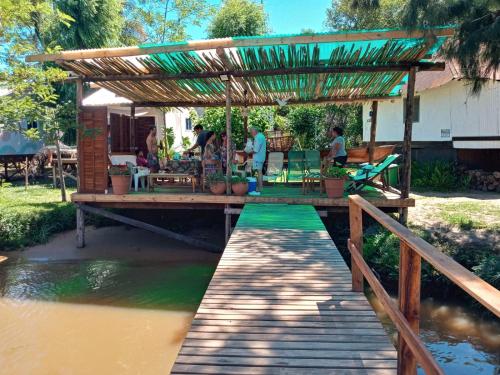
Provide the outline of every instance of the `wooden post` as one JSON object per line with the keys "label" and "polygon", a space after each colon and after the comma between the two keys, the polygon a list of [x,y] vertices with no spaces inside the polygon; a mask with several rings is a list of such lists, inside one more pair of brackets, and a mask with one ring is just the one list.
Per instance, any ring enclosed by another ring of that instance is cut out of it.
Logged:
{"label": "wooden post", "polygon": [[[361,257],[363,254],[363,239],[362,216],[362,209],[355,203],[349,200],[349,211],[350,233],[350,240],[356,247],[360,253]],[[351,256],[352,289],[352,290],[358,292],[363,292],[363,276],[362,272],[356,263],[353,257]]]}
{"label": "wooden post", "polygon": [[[416,66],[409,69],[409,75],[407,87],[406,106],[406,112],[404,121],[405,123],[403,145],[402,149],[403,163],[401,187],[401,198],[404,199],[409,197],[411,178],[411,151],[412,129],[413,120],[414,100],[416,70]],[[399,217],[401,224],[406,225],[408,217],[408,208],[401,208]]]}
{"label": "wooden post", "polygon": [[230,205],[225,205],[225,211],[224,209],[225,215],[225,244],[227,244],[229,240],[231,233],[231,228],[232,222],[231,224],[232,219],[230,211]]}
{"label": "wooden post", "polygon": [[129,137],[130,151],[134,153],[136,148],[135,139],[135,105],[133,102],[130,109],[130,118]]}
{"label": "wooden post", "polygon": [[[421,262],[421,257],[414,251],[403,241],[401,241],[400,248],[399,277],[399,306],[400,310],[404,315],[413,331],[418,335],[419,331],[420,301]],[[416,375],[417,363],[410,349],[400,334],[399,334],[398,355],[398,374],[405,375]]]}
{"label": "wooden post", "polygon": [[[76,136],[76,143],[78,148],[80,132],[79,127],[80,117],[80,113],[82,105],[83,97],[83,83],[81,79],[76,80],[76,129],[77,127]],[[80,164],[80,153],[77,148],[77,191],[80,191],[80,169],[81,171]]]}
{"label": "wooden post", "polygon": [[378,101],[373,101],[372,104],[371,117],[370,138],[368,149],[369,153],[369,163],[373,165],[375,148],[376,137],[377,119],[378,105]]}
{"label": "wooden post", "polygon": [[28,156],[26,156],[25,161],[25,190],[27,190],[29,183],[29,160]]}
{"label": "wooden post", "polygon": [[231,187],[232,165],[231,148],[230,146],[232,142],[232,135],[231,102],[231,83],[229,76],[226,82],[225,92],[226,98],[226,122],[227,150],[226,159],[227,157],[226,170],[226,176],[227,180],[226,185],[226,194],[229,195],[231,194]]}
{"label": "wooden post", "polygon": [[61,196],[61,200],[65,202],[67,201],[66,192],[65,182],[64,178],[63,167],[60,148],[59,132],[57,131],[55,142],[56,146],[57,163],[58,165],[57,170],[58,168],[58,175],[60,182]]}
{"label": "wooden post", "polygon": [[77,205],[76,212],[76,231],[77,247],[82,249],[85,245],[85,214],[83,210],[81,209],[79,205]]}

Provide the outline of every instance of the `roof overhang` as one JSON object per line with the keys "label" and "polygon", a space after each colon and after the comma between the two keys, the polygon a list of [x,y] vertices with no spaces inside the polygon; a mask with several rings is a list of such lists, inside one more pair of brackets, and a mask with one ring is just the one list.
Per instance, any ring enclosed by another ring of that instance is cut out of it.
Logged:
{"label": "roof overhang", "polygon": [[381,30],[292,35],[284,36],[241,37],[116,48],[72,51],[64,51],[54,54],[28,56],[27,61],[54,62],[87,82],[93,82],[135,103],[153,106],[217,106],[225,104],[225,83],[220,76],[231,77],[232,105],[276,105],[278,99],[291,103],[311,103],[346,102],[390,99],[400,95],[400,89],[410,68],[415,67],[420,71],[444,70],[444,64],[432,62],[428,59],[454,31],[450,28],[435,28],[409,32],[402,30]]}

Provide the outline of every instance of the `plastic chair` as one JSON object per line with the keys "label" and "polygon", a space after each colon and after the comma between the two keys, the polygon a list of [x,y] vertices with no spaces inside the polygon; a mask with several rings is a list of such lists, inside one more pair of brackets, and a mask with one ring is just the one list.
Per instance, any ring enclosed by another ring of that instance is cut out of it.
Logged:
{"label": "plastic chair", "polygon": [[268,160],[266,173],[263,177],[263,181],[276,181],[278,178],[283,176],[284,152],[270,152],[268,156]]}
{"label": "plastic chair", "polygon": [[133,182],[134,186],[134,191],[136,192],[138,191],[138,187],[139,181],[141,182],[141,186],[144,190],[146,187],[147,176],[151,173],[149,169],[145,167],[141,167],[137,166],[131,162],[127,160],[126,164],[133,179],[131,179],[131,187]]}
{"label": "plastic chair", "polygon": [[296,176],[300,181],[304,175],[304,151],[288,151],[288,165],[286,182],[288,182]]}

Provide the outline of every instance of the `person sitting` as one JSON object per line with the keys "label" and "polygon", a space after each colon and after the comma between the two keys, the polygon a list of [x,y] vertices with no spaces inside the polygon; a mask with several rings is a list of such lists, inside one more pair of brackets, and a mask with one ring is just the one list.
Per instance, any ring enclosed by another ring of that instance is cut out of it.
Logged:
{"label": "person sitting", "polygon": [[148,167],[148,163],[146,157],[145,159],[144,154],[142,150],[136,150],[135,155],[136,153],[136,165],[140,167]]}
{"label": "person sitting", "polygon": [[[205,175],[213,174],[217,172],[217,166],[219,163],[214,162],[219,160],[217,153],[216,136],[213,131],[207,131],[207,138],[208,136],[206,143],[204,147],[203,159],[205,167]],[[210,161],[215,161],[211,164]]]}
{"label": "person sitting", "polygon": [[345,140],[343,136],[343,129],[339,127],[335,127],[330,132],[333,139],[328,157],[329,160],[334,162],[334,164],[339,166],[344,167],[347,162],[347,153],[345,147]]}

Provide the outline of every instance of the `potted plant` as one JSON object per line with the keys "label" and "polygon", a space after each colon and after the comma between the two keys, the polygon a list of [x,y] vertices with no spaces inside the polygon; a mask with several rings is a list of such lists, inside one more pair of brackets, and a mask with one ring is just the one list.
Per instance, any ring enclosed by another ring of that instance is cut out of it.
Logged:
{"label": "potted plant", "polygon": [[219,172],[217,173],[211,174],[207,176],[207,179],[209,186],[211,192],[216,195],[221,195],[225,193],[226,191],[226,180],[227,182],[226,176]]}
{"label": "potted plant", "polygon": [[127,166],[123,165],[114,165],[109,168],[109,174],[111,178],[112,183],[113,193],[121,195],[128,193],[131,181],[131,175],[129,170]]}
{"label": "potted plant", "polygon": [[346,169],[340,167],[334,166],[330,166],[324,173],[323,179],[324,177],[325,188],[328,198],[339,198],[343,197],[344,191],[344,183],[347,178],[348,173]]}
{"label": "potted plant", "polygon": [[240,196],[242,196],[246,194],[248,190],[248,182],[246,178],[241,176],[232,176],[231,182],[232,186],[232,191],[235,195]]}

